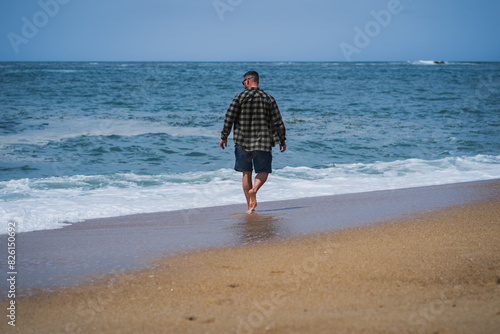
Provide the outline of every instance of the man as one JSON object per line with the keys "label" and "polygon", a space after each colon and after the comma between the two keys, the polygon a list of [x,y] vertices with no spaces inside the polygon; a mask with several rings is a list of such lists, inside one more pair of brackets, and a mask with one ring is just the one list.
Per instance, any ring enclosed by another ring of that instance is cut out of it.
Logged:
{"label": "man", "polygon": [[[254,71],[245,73],[243,83],[246,90],[235,96],[225,115],[224,124],[221,136],[220,147],[224,150],[227,145],[227,139],[234,124],[233,134],[235,145],[235,170],[243,173],[242,186],[247,201],[249,213],[254,211],[257,205],[257,192],[267,180],[268,176],[272,171],[271,167],[272,161],[272,149],[278,141],[281,153],[286,151],[286,130],[278,107],[273,97],[259,88],[259,74]],[[252,184],[252,164],[255,169],[256,176]]]}

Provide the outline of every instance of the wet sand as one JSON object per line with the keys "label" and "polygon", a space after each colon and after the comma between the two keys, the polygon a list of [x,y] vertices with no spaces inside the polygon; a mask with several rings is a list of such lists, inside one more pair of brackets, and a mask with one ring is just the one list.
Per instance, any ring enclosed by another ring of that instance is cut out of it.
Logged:
{"label": "wet sand", "polygon": [[[321,233],[371,224],[379,222],[407,218],[413,215],[451,206],[470,204],[488,200],[498,195],[499,180],[487,181],[341,195],[261,203],[253,215],[244,214],[247,205],[235,205],[169,212],[164,212],[86,221],[55,230],[19,233],[17,237],[18,256],[17,261],[18,273],[17,286],[20,293],[25,294],[29,288],[74,286],[91,282],[93,278],[113,273],[119,273],[134,269],[147,269],[152,267],[151,262],[160,258],[203,249],[252,245],[273,241],[285,240],[313,233]],[[0,249],[7,249],[7,238],[0,238]],[[4,290],[8,282],[0,281],[0,288]]]}
{"label": "wet sand", "polygon": [[[157,260],[152,268],[107,276],[82,286],[43,290],[33,295],[17,299],[17,327],[12,332],[29,333],[323,333],[497,333],[500,326],[500,182],[489,182],[450,186],[450,193],[455,193],[454,204],[423,208],[416,203],[403,208],[404,197],[418,190],[391,193],[392,203],[400,205],[397,210],[375,223],[339,228],[332,232],[299,233],[293,237],[278,238],[268,228],[274,223],[260,219],[246,227],[248,238],[230,247],[204,249]],[[338,220],[343,202],[337,199],[324,209],[301,214],[303,224],[315,224],[309,219]],[[368,208],[386,202],[380,193],[372,199],[370,193],[354,196]],[[361,212],[343,212],[345,216],[360,222]],[[443,188],[431,187],[424,191],[430,199]],[[2,332],[7,326],[5,319],[0,328]],[[262,234],[274,237],[258,239]]]}

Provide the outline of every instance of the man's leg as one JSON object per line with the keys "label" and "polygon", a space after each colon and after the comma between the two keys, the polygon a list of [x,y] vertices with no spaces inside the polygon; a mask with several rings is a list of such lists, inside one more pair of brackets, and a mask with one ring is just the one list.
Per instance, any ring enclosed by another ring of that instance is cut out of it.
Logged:
{"label": "man's leg", "polygon": [[[257,198],[256,198],[258,190],[262,187],[267,180],[269,173],[267,172],[261,172],[256,175],[255,180],[253,187],[250,188],[248,192],[249,197],[249,201],[247,198],[247,202],[249,202],[249,211],[254,211],[257,206]],[[251,181],[251,174],[250,176],[250,183]]]}
{"label": "man's leg", "polygon": [[250,196],[249,192],[252,188],[252,173],[251,171],[249,172],[243,172],[242,184],[248,207],[248,210],[251,210],[250,201]]}

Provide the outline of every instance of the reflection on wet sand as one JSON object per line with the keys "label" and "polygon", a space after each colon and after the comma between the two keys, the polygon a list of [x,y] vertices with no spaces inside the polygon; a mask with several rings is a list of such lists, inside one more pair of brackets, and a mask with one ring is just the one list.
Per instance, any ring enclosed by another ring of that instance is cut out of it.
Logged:
{"label": "reflection on wet sand", "polygon": [[283,231],[280,231],[278,222],[283,219],[280,217],[276,217],[272,215],[253,212],[249,214],[245,213],[245,214],[238,215],[238,221],[234,226],[237,235],[240,241],[244,244],[257,243],[271,240],[281,235]]}

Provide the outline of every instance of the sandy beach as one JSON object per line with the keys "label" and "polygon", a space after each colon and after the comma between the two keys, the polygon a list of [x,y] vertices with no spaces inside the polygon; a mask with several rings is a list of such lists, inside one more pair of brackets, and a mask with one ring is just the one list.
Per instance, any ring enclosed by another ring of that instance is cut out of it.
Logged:
{"label": "sandy beach", "polygon": [[[500,326],[500,183],[496,181],[453,188],[457,198],[437,207],[415,203],[418,213],[401,204],[402,193],[392,194],[385,206],[390,207],[391,201],[398,207],[393,216],[380,216],[368,224],[340,225],[331,232],[317,231],[250,242],[246,241],[229,246],[204,248],[158,259],[149,268],[105,276],[82,285],[38,290],[30,295],[17,298],[16,328],[9,327],[5,319],[0,327],[2,332],[37,333],[497,333]],[[360,212],[336,211],[333,203],[322,211],[308,208],[309,216],[298,215],[303,224],[314,224],[313,218],[349,216],[356,217]],[[367,202],[365,194],[356,197],[362,210],[364,200],[368,211],[370,206],[377,207],[384,195],[379,194]],[[271,223],[268,211],[264,218],[247,225],[272,234],[267,225]],[[423,191],[423,197],[442,191],[432,188]],[[470,196],[479,189],[488,196]],[[462,189],[462,197],[458,196],[456,189]],[[70,233],[79,233],[76,225]],[[351,210],[354,206],[344,205]]]}

